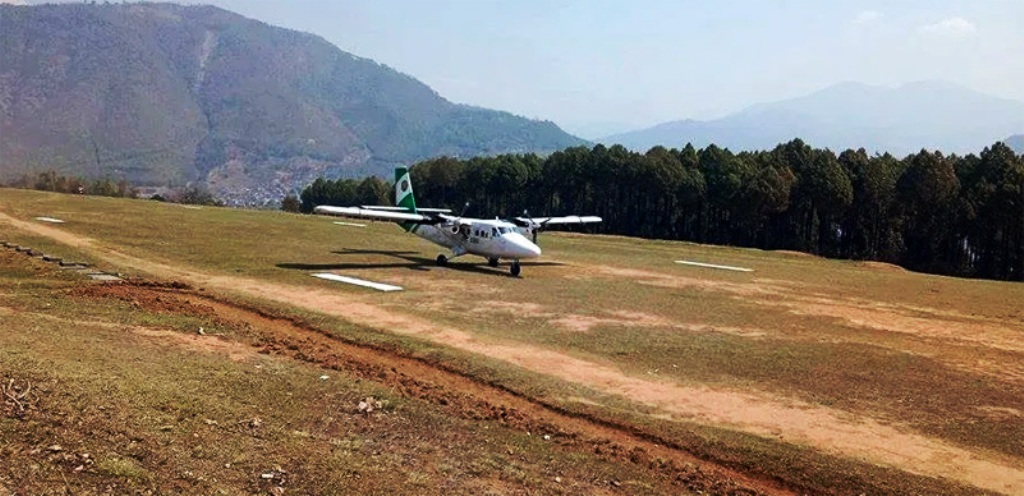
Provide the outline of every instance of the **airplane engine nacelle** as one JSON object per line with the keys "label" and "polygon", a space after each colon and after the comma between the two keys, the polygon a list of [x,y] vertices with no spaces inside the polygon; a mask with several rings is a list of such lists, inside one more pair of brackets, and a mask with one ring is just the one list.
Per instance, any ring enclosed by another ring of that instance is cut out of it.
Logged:
{"label": "airplane engine nacelle", "polygon": [[460,226],[457,224],[454,225],[450,227],[450,232],[453,234],[459,234],[460,230]]}

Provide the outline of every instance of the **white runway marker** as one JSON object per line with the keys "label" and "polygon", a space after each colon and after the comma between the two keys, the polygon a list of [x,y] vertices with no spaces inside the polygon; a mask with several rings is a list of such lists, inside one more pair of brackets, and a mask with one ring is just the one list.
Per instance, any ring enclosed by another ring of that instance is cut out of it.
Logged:
{"label": "white runway marker", "polygon": [[329,273],[315,273],[311,276],[318,278],[370,288],[385,292],[400,291],[404,289],[401,287],[380,283]]}
{"label": "white runway marker", "polygon": [[54,223],[64,223],[65,221],[58,219],[50,217],[36,217],[35,219],[40,221]]}
{"label": "white runway marker", "polygon": [[342,226],[357,227],[367,227],[365,226],[367,225],[363,224],[344,222],[337,221],[332,223]]}
{"label": "white runway marker", "polygon": [[753,269],[747,268],[720,265],[689,261],[677,261],[674,263],[685,265],[717,269],[734,271],[741,272],[753,272]]}

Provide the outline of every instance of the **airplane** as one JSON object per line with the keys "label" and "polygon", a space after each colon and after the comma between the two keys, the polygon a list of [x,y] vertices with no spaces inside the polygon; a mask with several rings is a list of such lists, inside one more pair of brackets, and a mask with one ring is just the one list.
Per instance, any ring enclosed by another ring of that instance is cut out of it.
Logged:
{"label": "airplane", "polygon": [[501,259],[511,260],[510,273],[514,278],[521,274],[521,260],[535,258],[541,256],[541,249],[536,243],[537,233],[549,226],[560,224],[579,224],[601,222],[602,218],[594,216],[574,216],[531,218],[524,211],[524,217],[516,217],[509,220],[472,218],[451,215],[451,209],[417,208],[408,167],[397,167],[395,171],[395,206],[373,206],[343,207],[322,205],[314,208],[314,213],[342,217],[396,222],[406,231],[451,250],[451,257],[439,253],[436,259],[437,266],[445,266],[450,259],[469,254],[485,257],[491,267],[497,267]]}

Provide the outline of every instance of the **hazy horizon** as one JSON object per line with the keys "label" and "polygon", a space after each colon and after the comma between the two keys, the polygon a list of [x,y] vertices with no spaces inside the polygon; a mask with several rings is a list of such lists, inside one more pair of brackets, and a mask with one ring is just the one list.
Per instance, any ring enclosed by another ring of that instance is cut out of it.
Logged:
{"label": "hazy horizon", "polygon": [[[532,118],[550,120],[575,135],[594,138],[674,120],[716,118],[755,104],[802,96],[845,81],[892,87],[923,80],[943,80],[1002,98],[1024,101],[1024,58],[1014,56],[1013,48],[1024,46],[1024,2],[999,1],[909,0],[896,4],[880,1],[854,0],[825,4],[808,0],[749,1],[727,0],[710,4],[695,1],[527,0],[512,2],[460,0],[411,1],[393,0],[294,0],[211,0],[186,4],[212,4],[267,23],[320,35],[343,50],[374,60],[419,79],[450,101],[507,111]],[[0,0],[4,3],[25,3],[21,0]]]}

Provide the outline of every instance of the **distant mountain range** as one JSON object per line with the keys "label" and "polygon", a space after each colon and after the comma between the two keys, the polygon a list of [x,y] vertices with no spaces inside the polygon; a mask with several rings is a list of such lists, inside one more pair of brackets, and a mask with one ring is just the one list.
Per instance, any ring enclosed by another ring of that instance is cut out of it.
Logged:
{"label": "distant mountain range", "polygon": [[0,5],[0,180],[52,168],[64,174],[127,179],[140,185],[207,183],[216,195],[240,204],[275,200],[321,175],[335,177],[388,172],[391,167],[442,154],[464,157],[511,152],[545,152],[585,143],[549,122],[530,120],[507,113],[454,104],[415,79],[376,62],[344,52],[317,36],[274,27],[215,7],[144,3],[97,4],[91,3],[30,6]]}
{"label": "distant mountain range", "polygon": [[1003,140],[1004,143],[1018,154],[1024,154],[1024,134],[1017,135],[1011,136]]}
{"label": "distant mountain range", "polygon": [[990,96],[950,83],[929,81],[912,83],[894,89],[854,83],[839,84],[803,97],[753,106],[724,118],[707,121],[686,120],[663,123],[647,129],[610,136],[596,141],[607,144],[621,144],[631,149],[646,150],[656,145],[679,147],[689,142],[702,147],[712,143],[735,150],[768,149],[797,137],[815,146],[838,150],[864,148],[869,151],[889,152],[900,155],[927,149],[960,154],[975,153],[1009,135],[1024,132],[1024,103]]}

